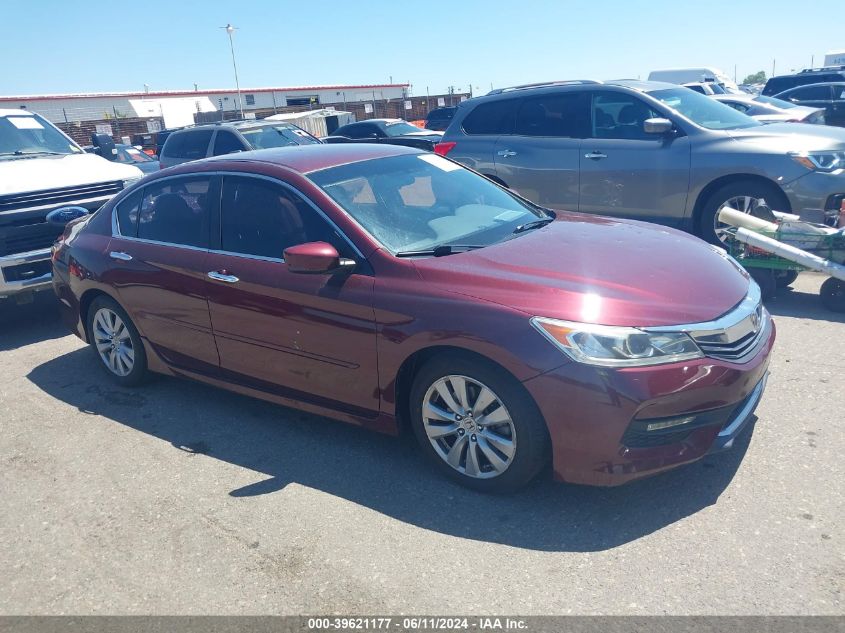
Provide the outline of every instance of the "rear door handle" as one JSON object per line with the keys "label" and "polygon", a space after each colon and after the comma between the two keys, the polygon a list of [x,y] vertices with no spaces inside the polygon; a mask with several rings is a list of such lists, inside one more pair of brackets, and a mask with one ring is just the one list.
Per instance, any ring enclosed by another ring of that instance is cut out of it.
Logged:
{"label": "rear door handle", "polygon": [[517,152],[511,150],[505,149],[507,150],[501,150],[497,152],[498,155],[504,157],[509,157],[517,155]]}
{"label": "rear door handle", "polygon": [[239,281],[239,278],[233,275],[229,275],[226,271],[211,271],[206,274],[209,278],[227,283],[235,283]]}
{"label": "rear door handle", "polygon": [[607,158],[607,155],[601,152],[597,151],[595,151],[585,154],[585,158],[595,160]]}
{"label": "rear door handle", "polygon": [[124,252],[115,251],[111,251],[109,255],[112,259],[124,261],[129,261],[133,259],[132,256]]}

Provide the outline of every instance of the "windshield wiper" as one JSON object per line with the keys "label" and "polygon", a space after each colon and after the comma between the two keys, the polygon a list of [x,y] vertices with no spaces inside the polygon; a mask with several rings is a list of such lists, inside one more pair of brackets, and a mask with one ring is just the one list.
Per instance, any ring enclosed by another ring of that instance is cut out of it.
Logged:
{"label": "windshield wiper", "polygon": [[411,251],[400,251],[395,254],[396,257],[404,257],[427,256],[441,257],[461,252],[483,248],[485,245],[471,245],[449,244],[443,244],[430,249]]}
{"label": "windshield wiper", "polygon": [[0,155],[26,156],[43,155],[63,155],[63,152],[47,151],[27,151],[17,150],[13,152],[5,152]]}
{"label": "windshield wiper", "polygon": [[518,234],[530,230],[543,227],[552,222],[556,218],[552,217],[545,218],[533,221],[519,225],[513,230],[512,234]]}

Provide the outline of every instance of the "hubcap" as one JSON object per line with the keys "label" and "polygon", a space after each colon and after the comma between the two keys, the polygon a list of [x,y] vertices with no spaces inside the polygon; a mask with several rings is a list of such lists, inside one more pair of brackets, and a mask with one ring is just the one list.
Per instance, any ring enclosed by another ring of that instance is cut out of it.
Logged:
{"label": "hubcap", "polygon": [[113,311],[107,308],[101,308],[94,315],[92,328],[94,341],[98,354],[109,370],[117,376],[126,376],[131,372],[134,365],[134,350],[128,329],[120,317]]}
{"label": "hubcap", "polygon": [[513,422],[507,409],[495,393],[484,384],[467,376],[451,375],[439,379],[427,390],[423,403],[422,416],[425,432],[431,444],[439,456],[454,469],[467,476],[481,479],[492,478],[502,474],[512,464],[516,448],[516,436]]}
{"label": "hubcap", "polygon": [[739,211],[746,214],[751,214],[756,207],[764,201],[765,199],[748,196],[737,196],[727,200],[718,208],[714,217],[714,228],[716,235],[720,241],[725,241],[727,234],[727,230],[730,226],[719,221],[718,217],[721,210],[726,207]]}

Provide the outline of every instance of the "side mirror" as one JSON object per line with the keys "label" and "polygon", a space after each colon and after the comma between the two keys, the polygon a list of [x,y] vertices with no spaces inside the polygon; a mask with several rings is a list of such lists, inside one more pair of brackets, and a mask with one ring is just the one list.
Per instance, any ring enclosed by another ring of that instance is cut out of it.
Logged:
{"label": "side mirror", "polygon": [[295,273],[320,274],[335,272],[341,269],[351,269],[355,264],[354,260],[341,259],[337,250],[330,244],[323,242],[311,242],[293,246],[284,250],[283,254],[284,260],[290,271]]}
{"label": "side mirror", "polygon": [[667,134],[674,129],[674,124],[669,119],[661,118],[652,118],[644,120],[643,127],[645,133],[649,134],[662,135]]}
{"label": "side mirror", "polygon": [[81,217],[88,215],[88,211],[86,208],[78,206],[65,206],[54,210],[46,215],[47,222],[54,225],[58,225],[63,227],[70,222]]}
{"label": "side mirror", "polygon": [[91,137],[93,146],[95,147],[98,154],[108,160],[114,161],[117,157],[117,150],[114,142],[109,135],[93,133]]}

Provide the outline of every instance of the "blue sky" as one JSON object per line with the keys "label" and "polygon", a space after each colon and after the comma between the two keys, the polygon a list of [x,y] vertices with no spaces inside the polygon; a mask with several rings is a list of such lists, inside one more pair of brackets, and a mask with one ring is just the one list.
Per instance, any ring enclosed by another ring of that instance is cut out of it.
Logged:
{"label": "blue sky", "polygon": [[226,34],[219,26],[231,22],[236,26],[235,43],[241,87],[382,83],[390,80],[413,83],[413,94],[443,92],[450,84],[465,90],[470,83],[480,90],[546,79],[644,77],[654,68],[712,65],[740,78],[759,69],[771,73],[773,58],[779,74],[810,65],[813,54],[818,66],[827,50],[845,48],[845,3],[841,0],[812,0],[797,4],[792,0],[675,1],[573,0],[450,0],[343,2],[178,0],[133,2],[56,0],[3,2],[4,35],[0,40],[0,93],[7,95],[120,90],[191,89],[195,82],[203,89],[235,86]]}

